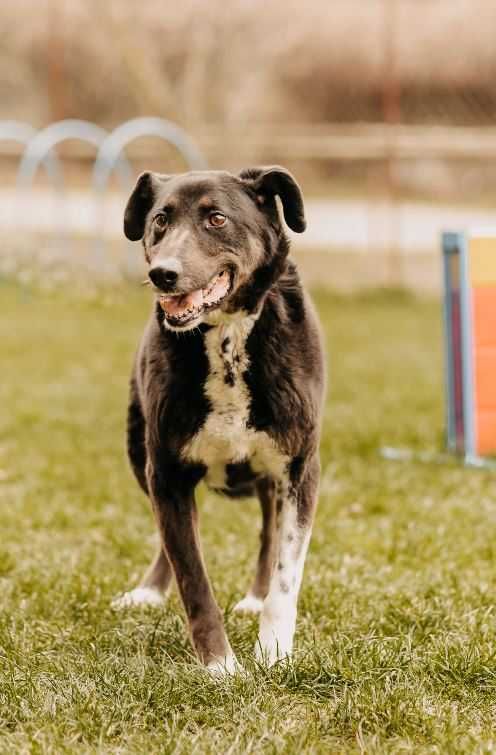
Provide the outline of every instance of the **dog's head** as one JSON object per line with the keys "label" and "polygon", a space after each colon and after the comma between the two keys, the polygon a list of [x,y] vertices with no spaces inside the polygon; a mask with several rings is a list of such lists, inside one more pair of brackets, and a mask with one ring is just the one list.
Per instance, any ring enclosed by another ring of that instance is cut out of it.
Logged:
{"label": "dog's head", "polygon": [[132,241],[142,239],[149,268],[148,275],[157,293],[164,315],[164,325],[174,330],[187,330],[212,319],[213,310],[232,311],[243,299],[243,291],[250,287],[257,272],[266,271],[265,278],[269,285],[276,276],[277,255],[288,254],[275,197],[279,196],[287,226],[298,233],[305,230],[303,200],[299,186],[289,172],[280,167],[246,169],[238,176],[218,171],[193,172],[171,176],[147,172],[140,176],[127,204],[124,220],[124,234]]}

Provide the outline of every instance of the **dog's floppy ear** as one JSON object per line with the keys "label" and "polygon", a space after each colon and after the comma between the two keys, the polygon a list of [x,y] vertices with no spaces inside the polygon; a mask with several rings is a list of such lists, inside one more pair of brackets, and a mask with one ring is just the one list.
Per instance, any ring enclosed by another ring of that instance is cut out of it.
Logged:
{"label": "dog's floppy ear", "polygon": [[132,241],[137,241],[143,237],[145,225],[146,217],[153,204],[158,186],[161,181],[167,180],[168,176],[149,172],[144,172],[138,178],[132,193],[127,203],[124,215],[124,232],[127,238]]}
{"label": "dog's floppy ear", "polygon": [[296,232],[301,233],[305,230],[306,224],[302,192],[298,184],[290,172],[280,166],[273,166],[269,167],[243,169],[239,177],[256,192],[258,202],[262,207],[267,197],[279,196],[281,201],[285,220],[289,228]]}

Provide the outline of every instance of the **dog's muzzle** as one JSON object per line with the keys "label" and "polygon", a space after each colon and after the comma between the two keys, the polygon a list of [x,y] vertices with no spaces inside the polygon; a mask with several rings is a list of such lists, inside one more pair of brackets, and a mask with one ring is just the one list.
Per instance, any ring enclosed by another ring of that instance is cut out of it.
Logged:
{"label": "dog's muzzle", "polygon": [[167,320],[173,326],[182,326],[197,318],[204,312],[218,306],[229,293],[231,289],[232,279],[230,272],[226,269],[212,277],[205,288],[198,289],[187,293],[172,294],[164,293],[159,295],[159,302]]}

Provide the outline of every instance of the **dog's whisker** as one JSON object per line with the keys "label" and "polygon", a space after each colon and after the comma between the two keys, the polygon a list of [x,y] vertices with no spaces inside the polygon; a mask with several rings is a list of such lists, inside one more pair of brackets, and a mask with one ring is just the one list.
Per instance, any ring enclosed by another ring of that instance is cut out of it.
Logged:
{"label": "dog's whisker", "polygon": [[142,287],[146,285],[149,286],[151,285],[151,283],[150,279],[146,279],[141,282]]}

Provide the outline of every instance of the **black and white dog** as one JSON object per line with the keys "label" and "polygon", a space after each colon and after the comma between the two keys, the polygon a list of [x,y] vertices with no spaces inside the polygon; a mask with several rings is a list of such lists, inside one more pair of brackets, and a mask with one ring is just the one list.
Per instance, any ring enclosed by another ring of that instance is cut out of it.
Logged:
{"label": "black and white dog", "polygon": [[283,230],[275,197],[279,196],[287,226],[299,233],[306,229],[302,194],[294,178],[282,167],[244,170],[238,177],[226,172],[194,172],[181,175],[141,174],[125,209],[124,230],[129,240],[142,240],[157,301],[137,354],[132,380],[128,420],[128,453],[138,482],[151,499],[162,543],[140,586],[115,601],[120,607],[162,602],[174,574],[185,607],[193,642],[200,659],[213,672],[233,672],[238,667],[202,560],[194,489],[202,479],[212,488],[231,496],[259,495],[264,521],[255,582],[235,609],[262,613],[256,655],[270,664],[291,654],[296,621],[298,595],[318,495],[320,422],[325,380],[319,328],[314,310],[301,284],[294,263],[288,258],[289,242]]}

